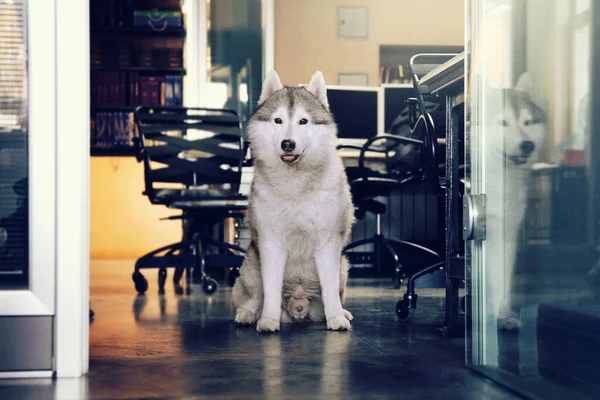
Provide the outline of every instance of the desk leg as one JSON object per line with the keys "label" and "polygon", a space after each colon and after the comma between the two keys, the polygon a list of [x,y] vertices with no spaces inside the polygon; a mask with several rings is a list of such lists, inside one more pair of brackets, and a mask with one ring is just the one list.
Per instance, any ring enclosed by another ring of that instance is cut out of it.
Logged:
{"label": "desk leg", "polygon": [[464,327],[458,325],[458,309],[459,305],[458,292],[461,280],[454,271],[460,263],[456,258],[459,253],[460,233],[458,217],[459,198],[458,194],[459,186],[459,117],[460,113],[453,105],[453,100],[452,96],[446,96],[446,159],[445,163],[446,169],[445,216],[445,250],[446,270],[445,311],[444,326],[437,331],[442,337],[458,336],[464,332]]}

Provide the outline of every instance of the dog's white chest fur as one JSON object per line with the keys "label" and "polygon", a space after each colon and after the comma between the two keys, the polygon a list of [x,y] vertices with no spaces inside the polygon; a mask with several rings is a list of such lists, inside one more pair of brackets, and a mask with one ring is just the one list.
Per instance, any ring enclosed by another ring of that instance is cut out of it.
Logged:
{"label": "dog's white chest fur", "polygon": [[318,280],[314,259],[315,250],[328,241],[338,224],[340,204],[341,200],[332,189],[319,184],[316,189],[305,192],[292,188],[293,182],[286,182],[289,189],[280,187],[275,190],[270,186],[257,185],[253,210],[256,216],[259,234],[274,238],[280,242],[277,244],[287,249],[287,258],[285,268],[285,279],[301,276],[307,278]]}

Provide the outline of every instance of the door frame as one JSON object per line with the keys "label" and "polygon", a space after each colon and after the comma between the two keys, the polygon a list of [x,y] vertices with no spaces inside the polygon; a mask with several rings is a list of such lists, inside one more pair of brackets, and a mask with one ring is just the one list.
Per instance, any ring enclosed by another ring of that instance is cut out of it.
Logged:
{"label": "door frame", "polygon": [[[90,138],[89,1],[53,0],[56,5],[54,17],[56,24],[55,34],[56,38],[56,133],[56,280],[55,347],[55,373],[57,377],[80,377],[88,372],[89,362],[89,267],[90,260],[89,243],[90,224],[89,219],[90,200],[89,189]],[[33,4],[46,2],[51,0],[29,0]]]}
{"label": "door frame", "polygon": [[54,99],[55,89],[55,39],[53,35],[46,35],[47,31],[54,32],[55,20],[46,16],[54,14],[54,1],[29,1],[25,6],[25,37],[27,52],[27,81],[28,160],[29,257],[29,284],[27,289],[0,291],[0,316],[52,316],[55,312],[55,237],[54,233],[55,221],[55,169],[47,167],[55,165],[55,131],[56,119]]}
{"label": "door frame", "polygon": [[2,378],[80,377],[88,371],[89,315],[89,135],[90,128],[89,87],[89,1],[51,0],[29,0],[26,5],[27,70],[29,150],[29,258],[30,280],[28,290],[0,291],[0,316],[54,316],[53,331],[38,333],[51,335],[53,339],[53,370],[0,372]]}

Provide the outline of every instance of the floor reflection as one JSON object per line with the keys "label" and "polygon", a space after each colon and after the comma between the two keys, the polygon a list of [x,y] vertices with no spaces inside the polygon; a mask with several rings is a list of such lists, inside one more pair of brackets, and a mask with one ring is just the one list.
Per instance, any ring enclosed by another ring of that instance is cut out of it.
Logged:
{"label": "floor reflection", "polygon": [[254,327],[240,328],[232,324],[233,310],[230,299],[230,288],[222,285],[212,297],[204,295],[200,287],[193,286],[191,295],[176,295],[168,282],[164,295],[159,295],[156,283],[157,273],[146,273],[151,287],[145,296],[137,296],[130,278],[132,262],[93,262],[91,299],[96,315],[90,334],[90,353],[91,367],[87,391],[92,398],[197,397],[274,399],[287,398],[328,399],[344,398],[465,399],[508,399],[515,398],[489,382],[479,378],[464,368],[464,342],[462,338],[442,340],[432,332],[443,321],[441,290],[420,289],[419,308],[413,322],[406,325],[395,320],[394,304],[402,292],[392,288],[391,281],[351,281],[347,307],[355,316],[352,332],[328,332],[324,324],[283,324],[280,334],[260,335]]}

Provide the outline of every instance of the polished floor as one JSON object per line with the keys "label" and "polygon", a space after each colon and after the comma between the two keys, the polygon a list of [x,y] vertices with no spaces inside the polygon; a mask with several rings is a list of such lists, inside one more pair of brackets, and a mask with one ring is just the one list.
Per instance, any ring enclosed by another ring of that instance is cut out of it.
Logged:
{"label": "polished floor", "polygon": [[230,289],[223,284],[213,296],[205,296],[197,286],[189,296],[176,296],[169,284],[165,296],[157,293],[156,272],[146,273],[151,286],[146,296],[136,297],[130,277],[133,263],[128,261],[94,261],[91,267],[91,303],[96,315],[90,330],[90,373],[86,379],[75,382],[49,382],[13,381],[0,386],[0,398],[129,399],[149,398],[190,399],[354,399],[517,399],[514,395],[464,367],[464,338],[441,339],[432,332],[442,321],[442,291],[435,289],[421,289],[415,319],[409,324],[397,323],[393,307],[401,292],[392,288],[391,281],[352,280],[347,307],[355,316],[351,332],[328,332],[322,324],[286,325],[279,334],[261,335],[252,328],[237,328],[232,322],[233,311],[230,302]]}

